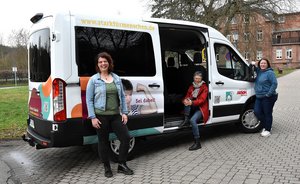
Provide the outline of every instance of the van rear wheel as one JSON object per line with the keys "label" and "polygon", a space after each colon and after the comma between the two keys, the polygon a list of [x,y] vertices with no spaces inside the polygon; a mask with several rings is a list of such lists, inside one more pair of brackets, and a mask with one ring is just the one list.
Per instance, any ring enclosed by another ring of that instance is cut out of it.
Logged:
{"label": "van rear wheel", "polygon": [[[111,140],[110,143],[110,148],[112,155],[112,160],[115,162],[119,161],[118,160],[120,144],[120,142],[117,138],[116,140]],[[131,138],[129,142],[128,158],[126,159],[128,160],[132,159],[134,150],[135,150],[136,143],[136,139],[135,137],[131,137]]]}
{"label": "van rear wheel", "polygon": [[261,123],[256,117],[254,113],[254,104],[252,104],[248,106],[243,113],[240,118],[240,122],[239,124],[242,131],[246,133],[255,133],[261,130],[262,125]]}

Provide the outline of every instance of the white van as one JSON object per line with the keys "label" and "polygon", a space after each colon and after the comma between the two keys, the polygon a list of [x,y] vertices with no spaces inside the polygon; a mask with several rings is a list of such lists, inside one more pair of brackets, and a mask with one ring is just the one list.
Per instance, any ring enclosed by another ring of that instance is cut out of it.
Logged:
{"label": "white van", "polygon": [[[133,91],[127,103],[130,111],[128,126],[132,137],[130,151],[134,148],[136,138],[151,135],[177,131],[189,128],[179,126],[183,120],[183,106],[181,101],[193,79],[193,72],[201,70],[208,85],[209,91],[208,99],[210,116],[207,125],[237,122],[244,132],[258,132],[261,128],[261,123],[254,117],[253,106],[255,99],[253,77],[253,70],[234,47],[220,32],[206,25],[191,22],[150,18],[145,20],[124,19],[123,17],[108,17],[93,15],[74,14],[70,11],[52,14],[36,14],[31,20],[33,24],[31,29],[28,47],[29,53],[29,110],[27,134],[22,137],[36,148],[63,147],[77,145],[84,145],[97,143],[97,137],[89,119],[87,119],[87,111],[85,97],[87,80],[96,72],[94,67],[95,57],[98,53],[105,51],[111,54],[114,60],[114,72],[121,76],[127,89]],[[118,155],[118,142],[113,132],[110,137],[112,151]],[[204,125],[200,121],[198,125]]]}

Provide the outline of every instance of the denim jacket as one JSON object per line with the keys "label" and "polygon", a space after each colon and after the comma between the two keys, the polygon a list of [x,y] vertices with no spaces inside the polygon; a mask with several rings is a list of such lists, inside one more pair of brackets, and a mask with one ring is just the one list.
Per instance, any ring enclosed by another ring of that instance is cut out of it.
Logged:
{"label": "denim jacket", "polygon": [[[96,117],[95,112],[95,108],[98,109],[105,111],[106,105],[106,87],[105,83],[101,78],[99,73],[95,74],[89,79],[86,90],[86,101],[88,113],[88,118],[91,119]],[[120,109],[122,114],[128,114],[128,110],[126,104],[124,91],[120,77],[112,72],[111,73],[111,74],[113,78],[113,82],[115,83],[118,93],[120,105]]]}

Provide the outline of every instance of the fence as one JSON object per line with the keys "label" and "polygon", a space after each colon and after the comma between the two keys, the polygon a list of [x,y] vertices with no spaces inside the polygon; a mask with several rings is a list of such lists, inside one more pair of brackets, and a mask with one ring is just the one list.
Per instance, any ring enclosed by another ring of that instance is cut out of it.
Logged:
{"label": "fence", "polygon": [[15,73],[13,71],[9,70],[0,70],[0,85],[8,85],[22,84],[26,84],[28,80],[28,74],[27,70],[18,70],[16,73],[16,82],[15,79]]}

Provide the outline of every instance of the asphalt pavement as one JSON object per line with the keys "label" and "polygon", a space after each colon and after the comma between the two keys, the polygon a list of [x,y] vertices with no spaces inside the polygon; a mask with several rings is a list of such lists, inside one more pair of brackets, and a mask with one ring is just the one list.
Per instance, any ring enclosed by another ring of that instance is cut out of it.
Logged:
{"label": "asphalt pavement", "polygon": [[40,150],[36,150],[20,140],[0,142],[0,183],[57,183],[61,184],[72,183],[82,184],[87,183],[131,183],[135,184],[142,183],[164,184],[183,183],[228,183],[232,184],[289,183],[300,184],[300,94],[300,69],[278,79],[279,84],[278,88],[279,98],[275,105],[272,134],[269,138],[261,137],[259,133],[249,134],[242,133],[233,125],[224,125],[212,127],[205,127],[200,129],[202,149],[195,151],[188,151],[188,147],[192,144],[191,132],[183,132],[177,135],[173,134],[155,137],[150,137],[146,140],[140,142],[134,158],[128,162],[128,166],[134,170],[135,174],[131,176],[126,176],[117,172],[117,164],[112,162],[113,178],[105,178],[103,168],[96,154],[88,147],[55,148]]}

